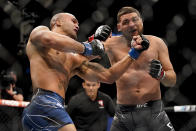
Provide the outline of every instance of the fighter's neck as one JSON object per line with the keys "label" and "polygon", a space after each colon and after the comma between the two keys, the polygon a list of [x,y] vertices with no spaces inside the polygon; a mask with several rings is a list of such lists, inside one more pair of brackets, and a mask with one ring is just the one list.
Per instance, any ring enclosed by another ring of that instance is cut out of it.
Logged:
{"label": "fighter's neck", "polygon": [[67,33],[57,28],[54,28],[52,31],[56,33],[64,35],[69,36]]}
{"label": "fighter's neck", "polygon": [[122,35],[121,38],[128,47],[131,47],[131,43],[132,39],[131,37],[126,37]]}

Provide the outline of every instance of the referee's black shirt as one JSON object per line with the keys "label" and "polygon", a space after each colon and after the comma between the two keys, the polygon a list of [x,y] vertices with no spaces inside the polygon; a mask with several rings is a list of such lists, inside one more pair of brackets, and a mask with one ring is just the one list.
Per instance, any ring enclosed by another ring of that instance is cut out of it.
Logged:
{"label": "referee's black shirt", "polygon": [[67,111],[71,117],[77,129],[77,131],[106,131],[107,127],[107,119],[108,115],[112,117],[114,116],[115,112],[115,107],[113,102],[111,98],[106,94],[102,92],[98,91],[98,94],[96,99],[94,100],[96,101],[91,101],[89,97],[86,95],[85,91],[82,92],[76,95],[71,98],[68,104]]}

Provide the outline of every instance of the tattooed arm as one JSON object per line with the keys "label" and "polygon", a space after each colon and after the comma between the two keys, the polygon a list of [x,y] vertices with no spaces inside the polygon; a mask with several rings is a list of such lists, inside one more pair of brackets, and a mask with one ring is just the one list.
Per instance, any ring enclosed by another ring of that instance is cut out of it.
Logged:
{"label": "tattooed arm", "polygon": [[112,84],[114,82],[127,70],[129,66],[132,62],[133,60],[129,57],[131,56],[127,56],[122,59],[122,60],[118,62],[108,69],[104,67],[97,63],[92,62],[84,61],[77,70],[76,74],[82,78],[86,80],[93,81],[97,81]]}

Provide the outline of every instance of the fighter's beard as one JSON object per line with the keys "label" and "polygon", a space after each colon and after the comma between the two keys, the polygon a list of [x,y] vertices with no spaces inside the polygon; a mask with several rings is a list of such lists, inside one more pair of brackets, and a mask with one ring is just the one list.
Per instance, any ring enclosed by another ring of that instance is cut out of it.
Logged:
{"label": "fighter's beard", "polygon": [[[127,45],[131,47],[131,45],[132,39],[134,35],[131,33],[127,31],[128,32],[122,32],[123,35],[127,41]],[[138,34],[136,35],[142,35],[143,29],[142,31],[138,31]]]}
{"label": "fighter's beard", "polygon": [[131,33],[122,33],[125,38],[127,42],[127,44],[130,48],[131,46],[131,42],[133,37],[131,37],[133,36],[129,34]]}

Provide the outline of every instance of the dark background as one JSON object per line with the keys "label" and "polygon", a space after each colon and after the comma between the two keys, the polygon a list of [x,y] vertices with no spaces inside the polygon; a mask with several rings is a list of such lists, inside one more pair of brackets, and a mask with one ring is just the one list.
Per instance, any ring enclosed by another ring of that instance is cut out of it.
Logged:
{"label": "dark background", "polygon": [[[24,92],[25,101],[29,101],[31,97],[32,91],[29,69],[29,63],[24,50],[29,34],[33,28],[39,25],[44,25],[49,26],[50,19],[56,12],[68,12],[74,14],[80,23],[80,30],[78,36],[78,41],[85,41],[87,37],[93,34],[97,27],[103,24],[107,24],[111,26],[114,34],[119,34],[116,30],[116,15],[119,9],[124,6],[132,6],[138,9],[142,14],[144,22],[144,34],[151,34],[162,38],[166,43],[168,47],[171,61],[177,74],[177,85],[173,88],[167,88],[161,85],[162,95],[165,106],[184,105],[192,105],[196,104],[194,88],[195,88],[196,72],[195,34],[196,28],[196,0],[8,0],[0,0],[0,72],[11,70],[15,70],[18,74],[18,86],[22,88]],[[181,113],[167,112],[176,130],[185,131],[190,131],[196,129],[196,113]],[[66,103],[68,102],[71,96],[75,94],[81,87],[81,79],[75,76],[71,79],[67,93]],[[115,84],[109,85],[103,83],[100,90],[110,95],[115,101],[116,93]],[[107,63],[105,66],[108,67]]]}

